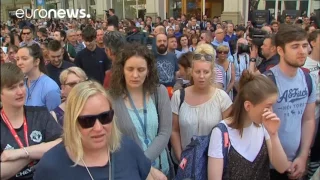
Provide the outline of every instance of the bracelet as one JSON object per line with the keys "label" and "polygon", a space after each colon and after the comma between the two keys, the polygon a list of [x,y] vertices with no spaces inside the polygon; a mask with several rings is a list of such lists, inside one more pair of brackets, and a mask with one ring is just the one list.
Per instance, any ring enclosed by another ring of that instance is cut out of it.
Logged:
{"label": "bracelet", "polygon": [[23,149],[25,152],[27,156],[28,159],[29,157],[29,153],[24,146]]}

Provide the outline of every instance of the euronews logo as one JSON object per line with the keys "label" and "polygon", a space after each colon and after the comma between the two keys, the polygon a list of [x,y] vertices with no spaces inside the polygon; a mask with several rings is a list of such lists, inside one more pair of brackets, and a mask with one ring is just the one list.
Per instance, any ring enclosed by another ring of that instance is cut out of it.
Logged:
{"label": "euronews logo", "polygon": [[53,9],[48,10],[44,9],[34,9],[36,10],[30,9],[32,10],[26,9],[17,9],[16,12],[16,17],[19,18],[25,18],[23,17],[30,18],[28,19],[34,18],[35,14],[38,14],[40,18],[57,18],[61,19],[66,18],[89,18],[91,17],[90,14],[86,14],[86,10],[84,9],[66,9],[68,10],[60,9],[59,10]]}

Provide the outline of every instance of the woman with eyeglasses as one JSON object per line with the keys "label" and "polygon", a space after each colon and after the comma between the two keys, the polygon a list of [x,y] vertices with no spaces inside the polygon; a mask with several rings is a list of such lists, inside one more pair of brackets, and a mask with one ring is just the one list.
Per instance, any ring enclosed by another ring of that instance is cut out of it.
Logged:
{"label": "woman with eyeglasses", "polygon": [[[171,136],[171,142],[174,154],[179,162],[181,159],[181,153],[191,141],[192,136],[208,135],[211,131],[213,127],[223,119],[228,118],[231,111],[232,101],[225,91],[215,87],[213,80],[215,76],[214,70],[215,66],[215,52],[211,45],[207,44],[200,44],[194,52],[191,68],[191,83],[192,85],[186,88],[175,92],[171,100],[173,123],[173,130]],[[180,96],[182,92],[184,95]]]}
{"label": "woman with eyeglasses", "polygon": [[[76,67],[70,67],[70,68],[63,70],[60,75],[61,91],[62,100],[63,99],[67,99],[68,96],[71,90],[75,85],[79,83],[87,80],[88,78],[84,71],[80,68]],[[65,101],[57,107],[51,111],[52,116],[54,117],[61,126],[63,126],[64,115],[65,111],[66,102]]]}
{"label": "woman with eyeglasses", "polygon": [[34,180],[55,180],[86,179],[90,180],[99,179],[136,180],[157,178],[162,179],[163,175],[158,171],[152,168],[150,160],[146,158],[141,149],[133,141],[126,137],[122,136],[117,127],[117,122],[119,119],[115,118],[113,109],[109,101],[105,90],[98,82],[92,81],[86,81],[76,85],[70,92],[67,99],[64,125],[63,142],[59,144],[46,153],[39,163],[36,169]]}
{"label": "woman with eyeglasses", "polygon": [[42,158],[43,154],[61,141],[60,137],[62,132],[61,128],[52,117],[46,108],[42,107],[38,107],[24,106],[26,93],[26,89],[24,85],[24,75],[20,68],[16,65],[12,63],[6,63],[1,65],[1,95],[2,107],[0,110],[0,125],[1,139],[0,143],[1,157],[0,171],[2,180],[8,179],[13,180],[23,179],[28,180],[32,180],[35,165],[37,164],[38,160]]}
{"label": "woman with eyeglasses", "polygon": [[31,45],[23,47],[18,50],[16,61],[18,66],[26,76],[25,84],[27,91],[26,101],[26,105],[31,106],[45,106],[50,111],[57,107],[57,106],[61,104],[60,89],[55,81],[50,78],[50,77],[46,75],[46,70],[44,61],[42,53],[40,47],[36,44]]}
{"label": "woman with eyeglasses", "polygon": [[126,44],[113,65],[110,87],[112,87],[109,92],[113,100],[113,105],[115,112],[115,114],[118,118],[118,123],[120,131],[125,135],[133,139],[140,147],[144,152],[147,158],[152,162],[152,166],[164,172],[167,176],[172,175],[170,170],[169,161],[166,148],[169,140],[172,127],[172,121],[170,102],[167,90],[163,85],[158,85],[159,81],[155,59],[151,51],[144,46],[139,44]]}
{"label": "woman with eyeglasses", "polygon": [[243,179],[256,180],[270,180],[270,164],[280,173],[290,172],[290,167],[292,163],[288,161],[287,157],[284,151],[278,136],[278,130],[280,126],[280,120],[272,110],[272,105],[277,102],[278,92],[276,85],[268,77],[261,75],[254,75],[245,70],[242,74],[240,81],[240,89],[234,103],[234,106],[230,118],[225,119],[221,122],[225,127],[227,131],[227,135],[218,128],[213,128],[211,135],[208,152],[208,180],[215,180],[220,179],[227,180]]}
{"label": "woman with eyeglasses", "polygon": [[219,46],[218,46],[216,51],[217,51],[218,57],[216,61],[217,66],[223,73],[223,87],[224,91],[228,94],[232,101],[233,97],[233,89],[235,81],[235,68],[233,63],[228,60],[229,47],[225,45],[221,45]]}

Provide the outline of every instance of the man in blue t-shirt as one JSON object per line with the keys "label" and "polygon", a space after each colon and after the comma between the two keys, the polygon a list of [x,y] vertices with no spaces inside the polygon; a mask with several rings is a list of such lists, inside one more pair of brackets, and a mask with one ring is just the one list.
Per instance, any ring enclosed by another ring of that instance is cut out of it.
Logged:
{"label": "man in blue t-shirt", "polygon": [[309,74],[305,74],[301,68],[305,63],[308,52],[308,48],[307,33],[302,28],[292,25],[283,25],[276,35],[275,40],[277,51],[280,56],[280,61],[278,65],[270,69],[274,75],[276,84],[278,88],[279,94],[277,102],[273,107],[273,110],[281,120],[281,124],[278,132],[281,143],[289,161],[293,163],[288,169],[288,174],[279,174],[276,170],[272,169],[270,175],[272,180],[300,179],[304,174],[312,140],[314,135],[315,123],[315,109],[316,93],[314,82],[312,85],[311,94],[309,91],[306,79]]}
{"label": "man in blue t-shirt", "polygon": [[160,83],[167,87],[173,87],[175,83],[177,71],[179,70],[178,64],[177,62],[177,58],[175,54],[167,51],[168,44],[167,41],[167,36],[164,34],[159,34],[156,36],[156,40],[157,54],[156,52],[157,67]]}

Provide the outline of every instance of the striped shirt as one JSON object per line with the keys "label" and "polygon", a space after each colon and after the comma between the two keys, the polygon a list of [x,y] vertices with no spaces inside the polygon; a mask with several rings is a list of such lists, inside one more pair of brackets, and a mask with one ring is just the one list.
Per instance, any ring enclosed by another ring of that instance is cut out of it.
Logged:
{"label": "striped shirt", "polygon": [[214,70],[215,76],[214,83],[216,84],[220,83],[223,84],[223,74],[221,70],[219,68],[215,67]]}

